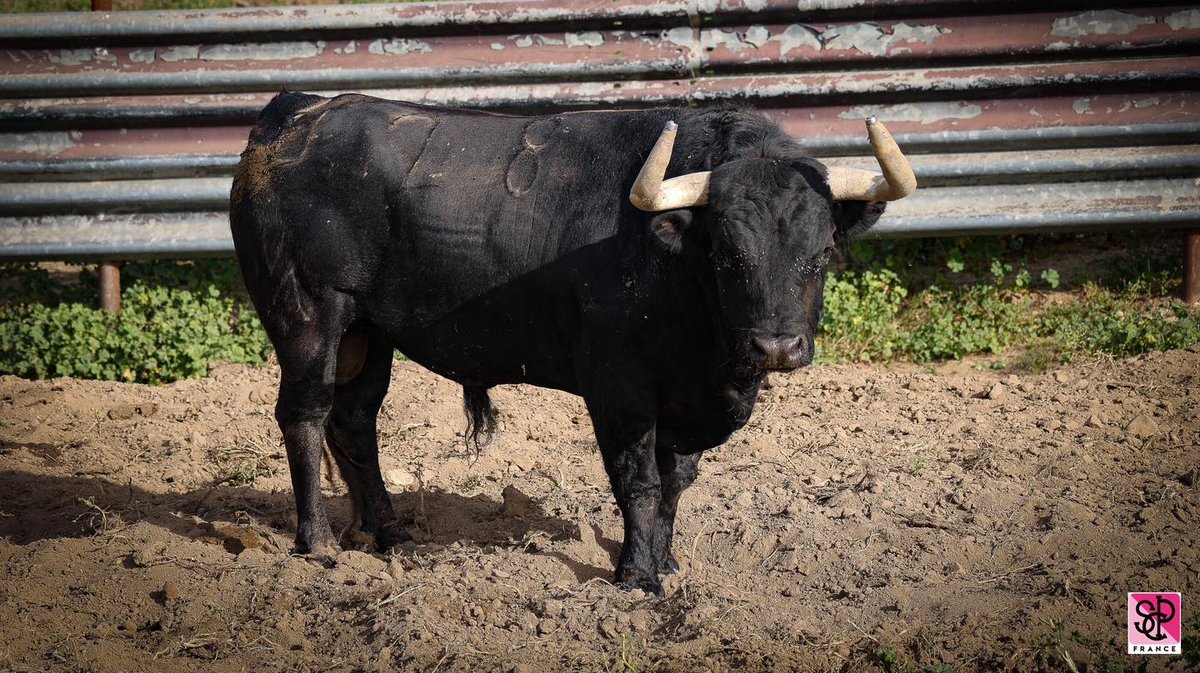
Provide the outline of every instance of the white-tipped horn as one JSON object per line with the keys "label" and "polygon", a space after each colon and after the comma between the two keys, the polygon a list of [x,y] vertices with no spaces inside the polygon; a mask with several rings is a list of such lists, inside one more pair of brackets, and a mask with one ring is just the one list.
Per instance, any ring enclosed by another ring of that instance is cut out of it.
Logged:
{"label": "white-tipped horn", "polygon": [[671,158],[677,127],[675,121],[668,121],[642,167],[631,189],[629,199],[634,206],[645,211],[656,212],[703,205],[708,202],[708,189],[711,172],[691,173],[664,181],[666,170]]}
{"label": "white-tipped horn", "polygon": [[873,172],[850,168],[832,167],[828,168],[828,183],[834,198],[839,200],[894,201],[909,195],[917,188],[916,179],[911,167],[885,126],[873,117],[866,120],[871,147],[882,171],[882,175]]}

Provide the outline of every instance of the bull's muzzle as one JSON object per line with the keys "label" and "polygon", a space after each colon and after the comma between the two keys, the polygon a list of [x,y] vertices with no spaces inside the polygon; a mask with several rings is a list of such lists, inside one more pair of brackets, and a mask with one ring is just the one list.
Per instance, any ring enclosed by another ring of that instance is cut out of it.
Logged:
{"label": "bull's muzzle", "polygon": [[780,335],[773,336],[761,335],[755,335],[750,338],[750,356],[756,368],[763,371],[790,371],[811,364],[812,352],[808,340],[802,336]]}

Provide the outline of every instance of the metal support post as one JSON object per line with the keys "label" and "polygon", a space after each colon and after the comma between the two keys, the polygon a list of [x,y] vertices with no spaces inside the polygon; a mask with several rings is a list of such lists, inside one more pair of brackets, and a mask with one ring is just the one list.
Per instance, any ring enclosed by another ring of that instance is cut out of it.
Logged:
{"label": "metal support post", "polygon": [[121,293],[120,278],[120,267],[118,262],[101,262],[98,269],[100,302],[101,310],[119,314]]}

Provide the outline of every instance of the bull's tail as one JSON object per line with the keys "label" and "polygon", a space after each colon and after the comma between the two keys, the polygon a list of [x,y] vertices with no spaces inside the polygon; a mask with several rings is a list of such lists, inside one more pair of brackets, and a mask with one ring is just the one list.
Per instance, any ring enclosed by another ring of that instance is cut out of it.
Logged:
{"label": "bull's tail", "polygon": [[497,424],[497,413],[491,402],[487,387],[474,385],[463,385],[464,408],[467,418],[467,429],[465,436],[468,449],[473,449],[477,457],[482,447],[490,443]]}

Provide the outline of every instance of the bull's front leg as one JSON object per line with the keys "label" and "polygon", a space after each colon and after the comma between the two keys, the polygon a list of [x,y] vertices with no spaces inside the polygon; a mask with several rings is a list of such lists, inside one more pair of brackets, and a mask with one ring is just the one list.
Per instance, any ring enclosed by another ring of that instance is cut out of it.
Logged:
{"label": "bull's front leg", "polygon": [[659,513],[661,501],[661,483],[656,465],[654,447],[654,429],[633,437],[600,439],[598,431],[598,438],[605,465],[617,503],[622,513],[624,525],[624,538],[616,574],[616,583],[624,589],[640,589],[658,596],[666,595],[658,577],[659,566],[655,553],[655,541],[659,528]]}
{"label": "bull's front leg", "polygon": [[626,589],[640,589],[659,596],[664,595],[654,554],[654,540],[658,525],[661,496],[661,482],[655,456],[656,439],[653,388],[635,367],[623,367],[611,364],[599,370],[584,395],[613,492],[624,521],[624,539],[615,578],[618,585]]}
{"label": "bull's front leg", "polygon": [[674,525],[680,496],[695,480],[698,474],[698,467],[701,453],[683,454],[675,454],[674,446],[660,440],[656,450],[657,465],[661,483],[661,496],[653,544],[654,559],[659,573],[665,575],[673,574],[679,571],[680,567],[672,551]]}

